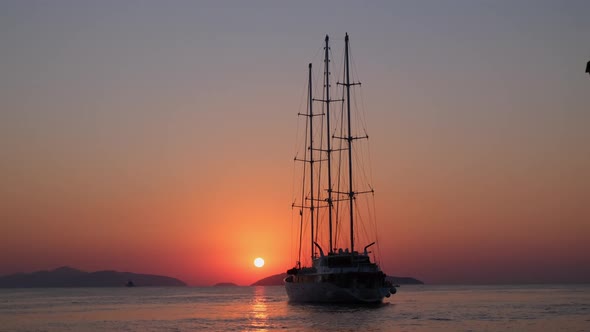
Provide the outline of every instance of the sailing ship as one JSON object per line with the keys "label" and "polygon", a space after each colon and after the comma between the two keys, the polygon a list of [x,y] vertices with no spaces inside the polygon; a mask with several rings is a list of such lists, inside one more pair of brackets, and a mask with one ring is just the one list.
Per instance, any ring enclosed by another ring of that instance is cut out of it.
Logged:
{"label": "sailing ship", "polygon": [[[293,202],[293,208],[297,210],[300,219],[299,232],[299,253],[295,267],[288,270],[285,285],[290,302],[337,303],[381,303],[384,298],[396,293],[396,287],[386,280],[386,276],[376,262],[374,254],[370,250],[377,242],[365,243],[362,251],[358,251],[356,245],[359,219],[363,219],[357,205],[358,198],[362,196],[373,196],[374,190],[367,184],[365,189],[355,175],[358,171],[356,163],[356,148],[357,140],[367,140],[368,134],[358,135],[358,129],[352,122],[351,89],[361,83],[351,81],[349,38],[347,33],[345,37],[343,82],[337,82],[337,86],[342,87],[342,99],[331,99],[330,66],[330,55],[329,36],[325,37],[322,98],[313,98],[312,63],[308,67],[308,89],[307,112],[298,114],[305,118],[304,157],[295,157],[295,161],[302,164],[301,196]],[[302,262],[302,253],[304,246],[310,253],[307,265]],[[314,111],[314,102],[321,102],[321,111]],[[309,240],[303,241],[303,234],[309,232]],[[340,105],[340,112],[329,107]],[[347,247],[340,249],[341,243]],[[336,122],[332,129],[331,121]]]}

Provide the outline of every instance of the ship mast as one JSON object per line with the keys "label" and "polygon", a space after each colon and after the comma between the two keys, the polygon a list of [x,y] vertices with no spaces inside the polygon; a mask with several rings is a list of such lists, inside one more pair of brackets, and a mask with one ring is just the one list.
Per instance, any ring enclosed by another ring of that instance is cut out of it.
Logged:
{"label": "ship mast", "polygon": [[351,129],[351,117],[350,94],[350,88],[351,84],[350,81],[349,58],[349,38],[346,32],[345,39],[345,68],[346,82],[344,85],[346,86],[347,116],[348,133],[346,138],[348,143],[349,179],[349,193],[348,191],[349,199],[350,225],[350,245],[351,253],[354,252],[354,196],[355,194],[353,190],[352,150],[352,141],[353,139]]}
{"label": "ship mast", "polygon": [[328,204],[329,238],[329,253],[333,252],[333,215],[332,187],[331,164],[331,151],[330,112],[330,92],[329,51],[329,38],[326,34],[325,41],[325,69],[324,73],[325,77],[325,98],[324,102],[326,103],[326,124],[327,146],[327,161],[328,183],[328,196],[327,200]]}

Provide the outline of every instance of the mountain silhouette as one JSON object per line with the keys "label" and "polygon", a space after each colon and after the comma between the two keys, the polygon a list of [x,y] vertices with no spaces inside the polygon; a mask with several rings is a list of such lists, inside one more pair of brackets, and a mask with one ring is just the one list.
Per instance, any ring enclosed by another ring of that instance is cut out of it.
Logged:
{"label": "mountain silhouette", "polygon": [[106,271],[87,272],[69,267],[64,266],[50,271],[41,271],[30,273],[19,273],[0,277],[0,288],[26,288],[49,287],[120,287],[128,285],[130,282],[135,286],[187,286],[183,281],[171,277],[156,275],[144,274],[140,274],[128,272]]}

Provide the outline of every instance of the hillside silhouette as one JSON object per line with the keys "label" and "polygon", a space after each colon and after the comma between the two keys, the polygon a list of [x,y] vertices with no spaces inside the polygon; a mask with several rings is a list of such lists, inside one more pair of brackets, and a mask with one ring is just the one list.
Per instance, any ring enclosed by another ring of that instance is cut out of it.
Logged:
{"label": "hillside silhouette", "polygon": [[187,286],[183,281],[171,277],[156,275],[113,271],[109,270],[92,272],[87,272],[69,267],[61,267],[50,271],[41,271],[30,273],[19,273],[0,277],[0,288],[29,288],[52,287],[123,287],[127,285],[131,282],[134,286]]}

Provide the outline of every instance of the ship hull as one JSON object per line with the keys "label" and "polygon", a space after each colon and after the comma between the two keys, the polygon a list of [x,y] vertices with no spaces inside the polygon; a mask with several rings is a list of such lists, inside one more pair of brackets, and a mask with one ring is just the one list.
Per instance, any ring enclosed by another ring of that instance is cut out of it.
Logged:
{"label": "ship hull", "polygon": [[287,281],[285,284],[287,294],[290,302],[297,303],[340,303],[344,304],[353,303],[381,303],[384,297],[390,295],[389,288],[363,288],[341,287],[329,282],[291,282]]}

